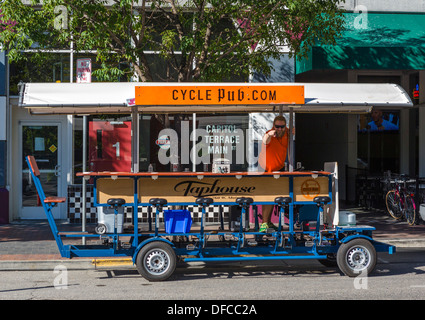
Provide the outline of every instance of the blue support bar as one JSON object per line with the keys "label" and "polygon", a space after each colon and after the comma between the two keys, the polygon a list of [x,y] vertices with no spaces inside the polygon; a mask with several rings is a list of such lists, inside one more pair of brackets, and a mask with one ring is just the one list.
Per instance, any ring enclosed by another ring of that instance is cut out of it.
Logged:
{"label": "blue support bar", "polygon": [[38,194],[46,215],[49,225],[57,245],[62,257],[65,255],[65,251],[63,243],[58,231],[52,212],[52,208],[56,205],[53,203],[46,203],[45,201],[46,197],[40,181],[39,177],[35,175],[29,160],[29,157],[25,157],[26,161]]}
{"label": "blue support bar", "polygon": [[137,192],[138,188],[137,182],[138,184],[138,180],[135,176],[134,181],[134,193],[133,212],[133,221],[134,231],[132,247],[135,248],[138,246],[138,190]]}
{"label": "blue support bar", "polygon": [[183,261],[186,262],[222,262],[243,261],[259,261],[264,260],[262,261],[271,260],[310,260],[327,259],[327,255],[305,255],[301,256],[281,255],[273,255],[275,256],[257,257],[259,256],[245,257],[247,256],[241,257],[213,257],[191,258],[184,258]]}

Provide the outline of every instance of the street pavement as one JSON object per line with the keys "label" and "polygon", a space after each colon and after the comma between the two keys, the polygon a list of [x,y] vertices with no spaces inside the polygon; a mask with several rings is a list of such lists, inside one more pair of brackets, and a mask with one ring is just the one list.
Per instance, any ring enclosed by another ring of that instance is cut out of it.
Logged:
{"label": "street pavement", "polygon": [[[46,220],[19,221],[4,225],[0,225],[0,270],[28,270],[51,269],[59,264],[64,265],[70,269],[79,269],[96,268],[96,264],[93,259],[87,258],[79,258],[67,259],[61,257],[49,226]],[[389,214],[382,210],[367,210],[360,208],[353,207],[342,209],[356,213],[357,225],[369,225],[377,228],[373,233],[374,240],[385,242],[400,247],[421,247],[425,248],[425,223],[421,220],[419,224],[414,226],[410,226],[404,221],[396,221],[389,216]],[[58,231],[81,231],[81,224],[73,224],[63,221],[57,221]],[[64,240],[64,244],[81,244],[81,238],[74,238],[71,240]],[[92,231],[95,225],[89,224],[87,230]]]}

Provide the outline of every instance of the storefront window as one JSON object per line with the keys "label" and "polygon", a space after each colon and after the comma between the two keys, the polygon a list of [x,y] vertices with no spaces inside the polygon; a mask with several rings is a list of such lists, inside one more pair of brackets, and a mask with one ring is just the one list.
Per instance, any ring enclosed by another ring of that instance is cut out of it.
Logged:
{"label": "storefront window", "polygon": [[[242,115],[222,115],[218,116],[200,115],[197,118],[198,139],[197,144],[197,156],[203,160],[202,163],[209,163],[209,172],[214,162],[224,158],[224,163],[228,160],[230,164],[230,171],[247,171],[248,167],[246,159],[247,150],[246,150],[249,126],[249,116],[244,114]],[[197,166],[198,170],[203,171],[202,164]]]}
{"label": "storefront window", "polygon": [[[162,172],[191,170],[192,166],[191,161],[187,157],[191,148],[192,142],[186,140],[192,130],[192,116],[184,115],[169,115],[163,114],[149,115],[145,114],[140,116],[139,127],[139,170],[142,171],[154,170],[152,171]],[[172,156],[171,153],[172,149],[177,151],[175,160],[171,161]],[[173,167],[171,162],[179,163]]]}
{"label": "storefront window", "polygon": [[[143,115],[140,122],[140,171],[148,171],[151,164],[151,170],[158,171],[192,171],[195,165],[195,171],[211,171],[214,161],[224,161],[230,164],[230,171],[247,171],[249,167],[248,157],[254,148],[245,140],[249,138],[249,116],[245,114],[229,115],[212,115],[196,114],[196,142],[192,140],[193,123],[194,119],[192,115],[175,115],[171,116],[161,115]],[[176,150],[175,159],[173,161],[173,150]]]}
{"label": "storefront window", "polygon": [[10,95],[19,95],[19,90],[18,86],[19,82],[70,82],[70,57],[69,53],[54,53],[47,55],[41,55],[34,53],[26,53],[26,60],[15,62],[10,64]]}
{"label": "storefront window", "polygon": [[[131,128],[132,124],[130,115],[103,115],[101,116],[89,116],[87,120],[87,165],[86,170],[95,172],[104,171],[112,171],[131,172]],[[76,177],[75,174],[82,171],[82,156],[83,152],[82,148],[83,134],[83,117],[75,116],[73,122],[74,130],[74,164],[73,168],[74,178],[74,183],[81,183],[81,178]]]}
{"label": "storefront window", "polygon": [[399,121],[400,116],[399,111],[389,111],[374,109],[371,114],[359,116],[358,129],[358,169],[366,169],[369,173],[376,174],[381,174],[386,171],[399,172],[400,164],[400,144]]}
{"label": "storefront window", "polygon": [[[386,110],[374,108],[370,114],[359,116],[358,131],[358,163],[357,168],[364,169],[369,173],[382,175],[382,173],[389,170],[393,172],[400,172],[400,131],[399,133],[400,111]],[[359,83],[388,83],[401,84],[401,78],[397,75],[358,75],[357,79]]]}
{"label": "storefront window", "polygon": [[270,83],[271,82],[294,82],[294,76],[295,62],[293,58],[289,58],[289,54],[282,54],[278,59],[270,58],[269,61],[271,65],[271,71],[270,76],[266,76],[262,73],[258,71],[253,72],[252,82]]}

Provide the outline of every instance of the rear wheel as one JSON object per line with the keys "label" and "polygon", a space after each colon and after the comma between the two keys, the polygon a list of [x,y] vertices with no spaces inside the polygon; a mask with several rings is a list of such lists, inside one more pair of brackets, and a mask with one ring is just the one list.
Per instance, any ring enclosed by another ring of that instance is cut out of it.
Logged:
{"label": "rear wheel", "polygon": [[323,265],[327,267],[337,267],[336,255],[333,253],[329,253],[331,254],[327,254],[327,259],[319,259],[318,261]]}
{"label": "rear wheel", "polygon": [[397,220],[401,219],[402,217],[402,211],[400,205],[400,199],[399,194],[394,191],[396,190],[390,190],[386,195],[386,204],[387,210],[392,217]]}
{"label": "rear wheel", "polygon": [[415,225],[416,223],[416,211],[414,202],[413,198],[409,195],[406,195],[405,201],[406,219],[409,225]]}
{"label": "rear wheel", "polygon": [[172,247],[168,244],[164,242],[158,241],[154,241],[143,246],[139,252],[136,259],[136,265],[137,269],[142,276],[146,279],[150,281],[163,281],[168,279],[175,271],[177,258],[175,252]]}
{"label": "rear wheel", "polygon": [[340,270],[346,275],[350,277],[356,277],[360,275],[368,276],[374,269],[376,265],[377,260],[376,251],[372,243],[366,239],[358,238],[352,240],[347,243],[343,243],[338,250],[337,255],[337,264]]}

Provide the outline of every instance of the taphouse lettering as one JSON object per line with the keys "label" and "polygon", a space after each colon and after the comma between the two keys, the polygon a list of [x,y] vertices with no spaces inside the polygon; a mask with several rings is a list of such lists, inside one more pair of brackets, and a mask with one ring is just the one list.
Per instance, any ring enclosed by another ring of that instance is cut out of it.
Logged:
{"label": "taphouse lettering", "polygon": [[192,196],[196,197],[209,196],[214,196],[234,194],[236,195],[241,194],[247,194],[251,193],[255,190],[255,186],[224,186],[220,185],[220,179],[216,179],[213,183],[208,183],[197,181],[191,181],[189,180],[181,182],[174,186],[174,191],[181,193],[182,192],[184,196]]}

